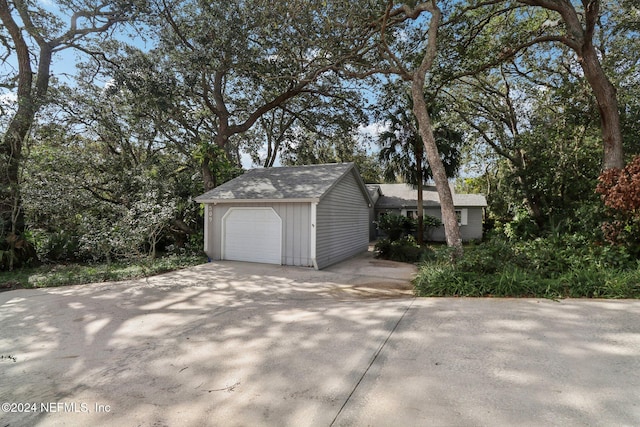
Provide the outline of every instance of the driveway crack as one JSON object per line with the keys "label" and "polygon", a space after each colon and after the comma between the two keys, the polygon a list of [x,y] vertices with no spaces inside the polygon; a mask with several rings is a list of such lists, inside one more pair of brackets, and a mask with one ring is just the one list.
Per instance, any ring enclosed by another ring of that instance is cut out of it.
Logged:
{"label": "driveway crack", "polygon": [[390,339],[397,329],[399,325],[415,301],[416,297],[413,297],[410,302],[406,307],[404,311],[397,321],[392,329],[386,338],[377,350],[374,355],[370,362],[356,383],[344,402],[331,422],[330,427],[334,426],[337,420],[345,408],[367,374]]}

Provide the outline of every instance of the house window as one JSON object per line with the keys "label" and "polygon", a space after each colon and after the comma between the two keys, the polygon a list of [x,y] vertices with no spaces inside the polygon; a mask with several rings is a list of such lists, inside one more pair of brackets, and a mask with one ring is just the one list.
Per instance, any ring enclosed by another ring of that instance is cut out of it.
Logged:
{"label": "house window", "polygon": [[455,212],[458,220],[458,224],[461,226],[463,225],[467,225],[468,221],[468,210],[466,209],[456,209]]}

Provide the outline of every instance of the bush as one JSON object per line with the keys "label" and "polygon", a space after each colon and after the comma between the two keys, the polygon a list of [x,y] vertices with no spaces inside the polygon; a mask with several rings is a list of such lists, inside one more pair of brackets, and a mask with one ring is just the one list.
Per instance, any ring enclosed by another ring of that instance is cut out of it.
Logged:
{"label": "bush", "polygon": [[404,235],[408,234],[416,229],[416,223],[413,219],[399,215],[393,214],[383,214],[376,223],[378,229],[385,233],[389,240],[394,241],[399,240]]}
{"label": "bush", "polygon": [[26,268],[3,274],[0,284],[7,283],[16,284],[20,287],[29,288],[38,287],[51,287],[140,278],[201,264],[207,261],[203,255],[170,255],[163,257],[136,261],[107,263],[103,264],[76,264],[44,265],[33,268]]}
{"label": "bush", "polygon": [[49,233],[40,230],[36,230],[31,232],[33,243],[40,261],[47,262],[72,261],[76,259],[79,248],[79,240],[76,236],[69,232],[64,230],[59,230]]}
{"label": "bush", "polygon": [[424,238],[427,240],[431,240],[432,231],[443,225],[442,221],[439,218],[428,215],[423,216],[423,222]]}
{"label": "bush", "polygon": [[485,243],[467,247],[464,255],[455,265],[449,262],[448,250],[443,250],[435,255],[435,260],[424,264],[414,282],[418,294],[422,296],[464,296],[535,297],[558,298],[567,297],[640,298],[640,262],[632,257],[623,247],[598,246],[579,236],[570,236],[541,238],[531,241],[509,243],[501,239],[494,239]]}
{"label": "bush", "polygon": [[410,235],[394,241],[387,239],[381,239],[376,243],[375,248],[376,256],[380,258],[402,262],[414,263],[424,260],[432,251],[427,248],[422,248],[417,244],[416,239]]}
{"label": "bush", "polygon": [[603,201],[609,212],[610,220],[602,224],[602,230],[605,240],[613,245],[622,245],[637,256],[640,256],[640,155],[633,158],[622,170],[614,169],[609,169],[603,172],[598,179],[597,191],[601,196]]}

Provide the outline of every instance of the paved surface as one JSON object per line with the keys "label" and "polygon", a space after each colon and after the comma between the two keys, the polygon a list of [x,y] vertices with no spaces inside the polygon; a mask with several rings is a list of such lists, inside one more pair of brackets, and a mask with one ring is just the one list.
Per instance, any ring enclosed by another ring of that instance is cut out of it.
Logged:
{"label": "paved surface", "polygon": [[560,302],[529,299],[413,299],[407,291],[407,280],[414,271],[400,264],[381,262],[365,256],[339,265],[328,271],[227,262],[212,263],[146,280],[40,290],[19,290],[0,293],[0,380],[0,402],[15,402],[13,409],[25,409],[23,403],[35,403],[35,413],[0,413],[0,427],[29,425],[50,426],[203,426],[208,425],[239,426],[584,425],[640,425],[640,301],[567,300]]}

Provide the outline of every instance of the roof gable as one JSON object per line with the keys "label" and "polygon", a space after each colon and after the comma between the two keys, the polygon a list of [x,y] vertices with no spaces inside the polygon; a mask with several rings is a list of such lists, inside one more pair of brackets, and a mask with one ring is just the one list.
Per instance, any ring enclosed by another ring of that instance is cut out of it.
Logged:
{"label": "roof gable", "polygon": [[206,203],[242,201],[318,201],[334,187],[344,176],[353,171],[358,178],[364,197],[368,198],[369,196],[356,168],[353,163],[329,164],[251,169],[242,175],[215,188],[196,198],[197,202]]}

